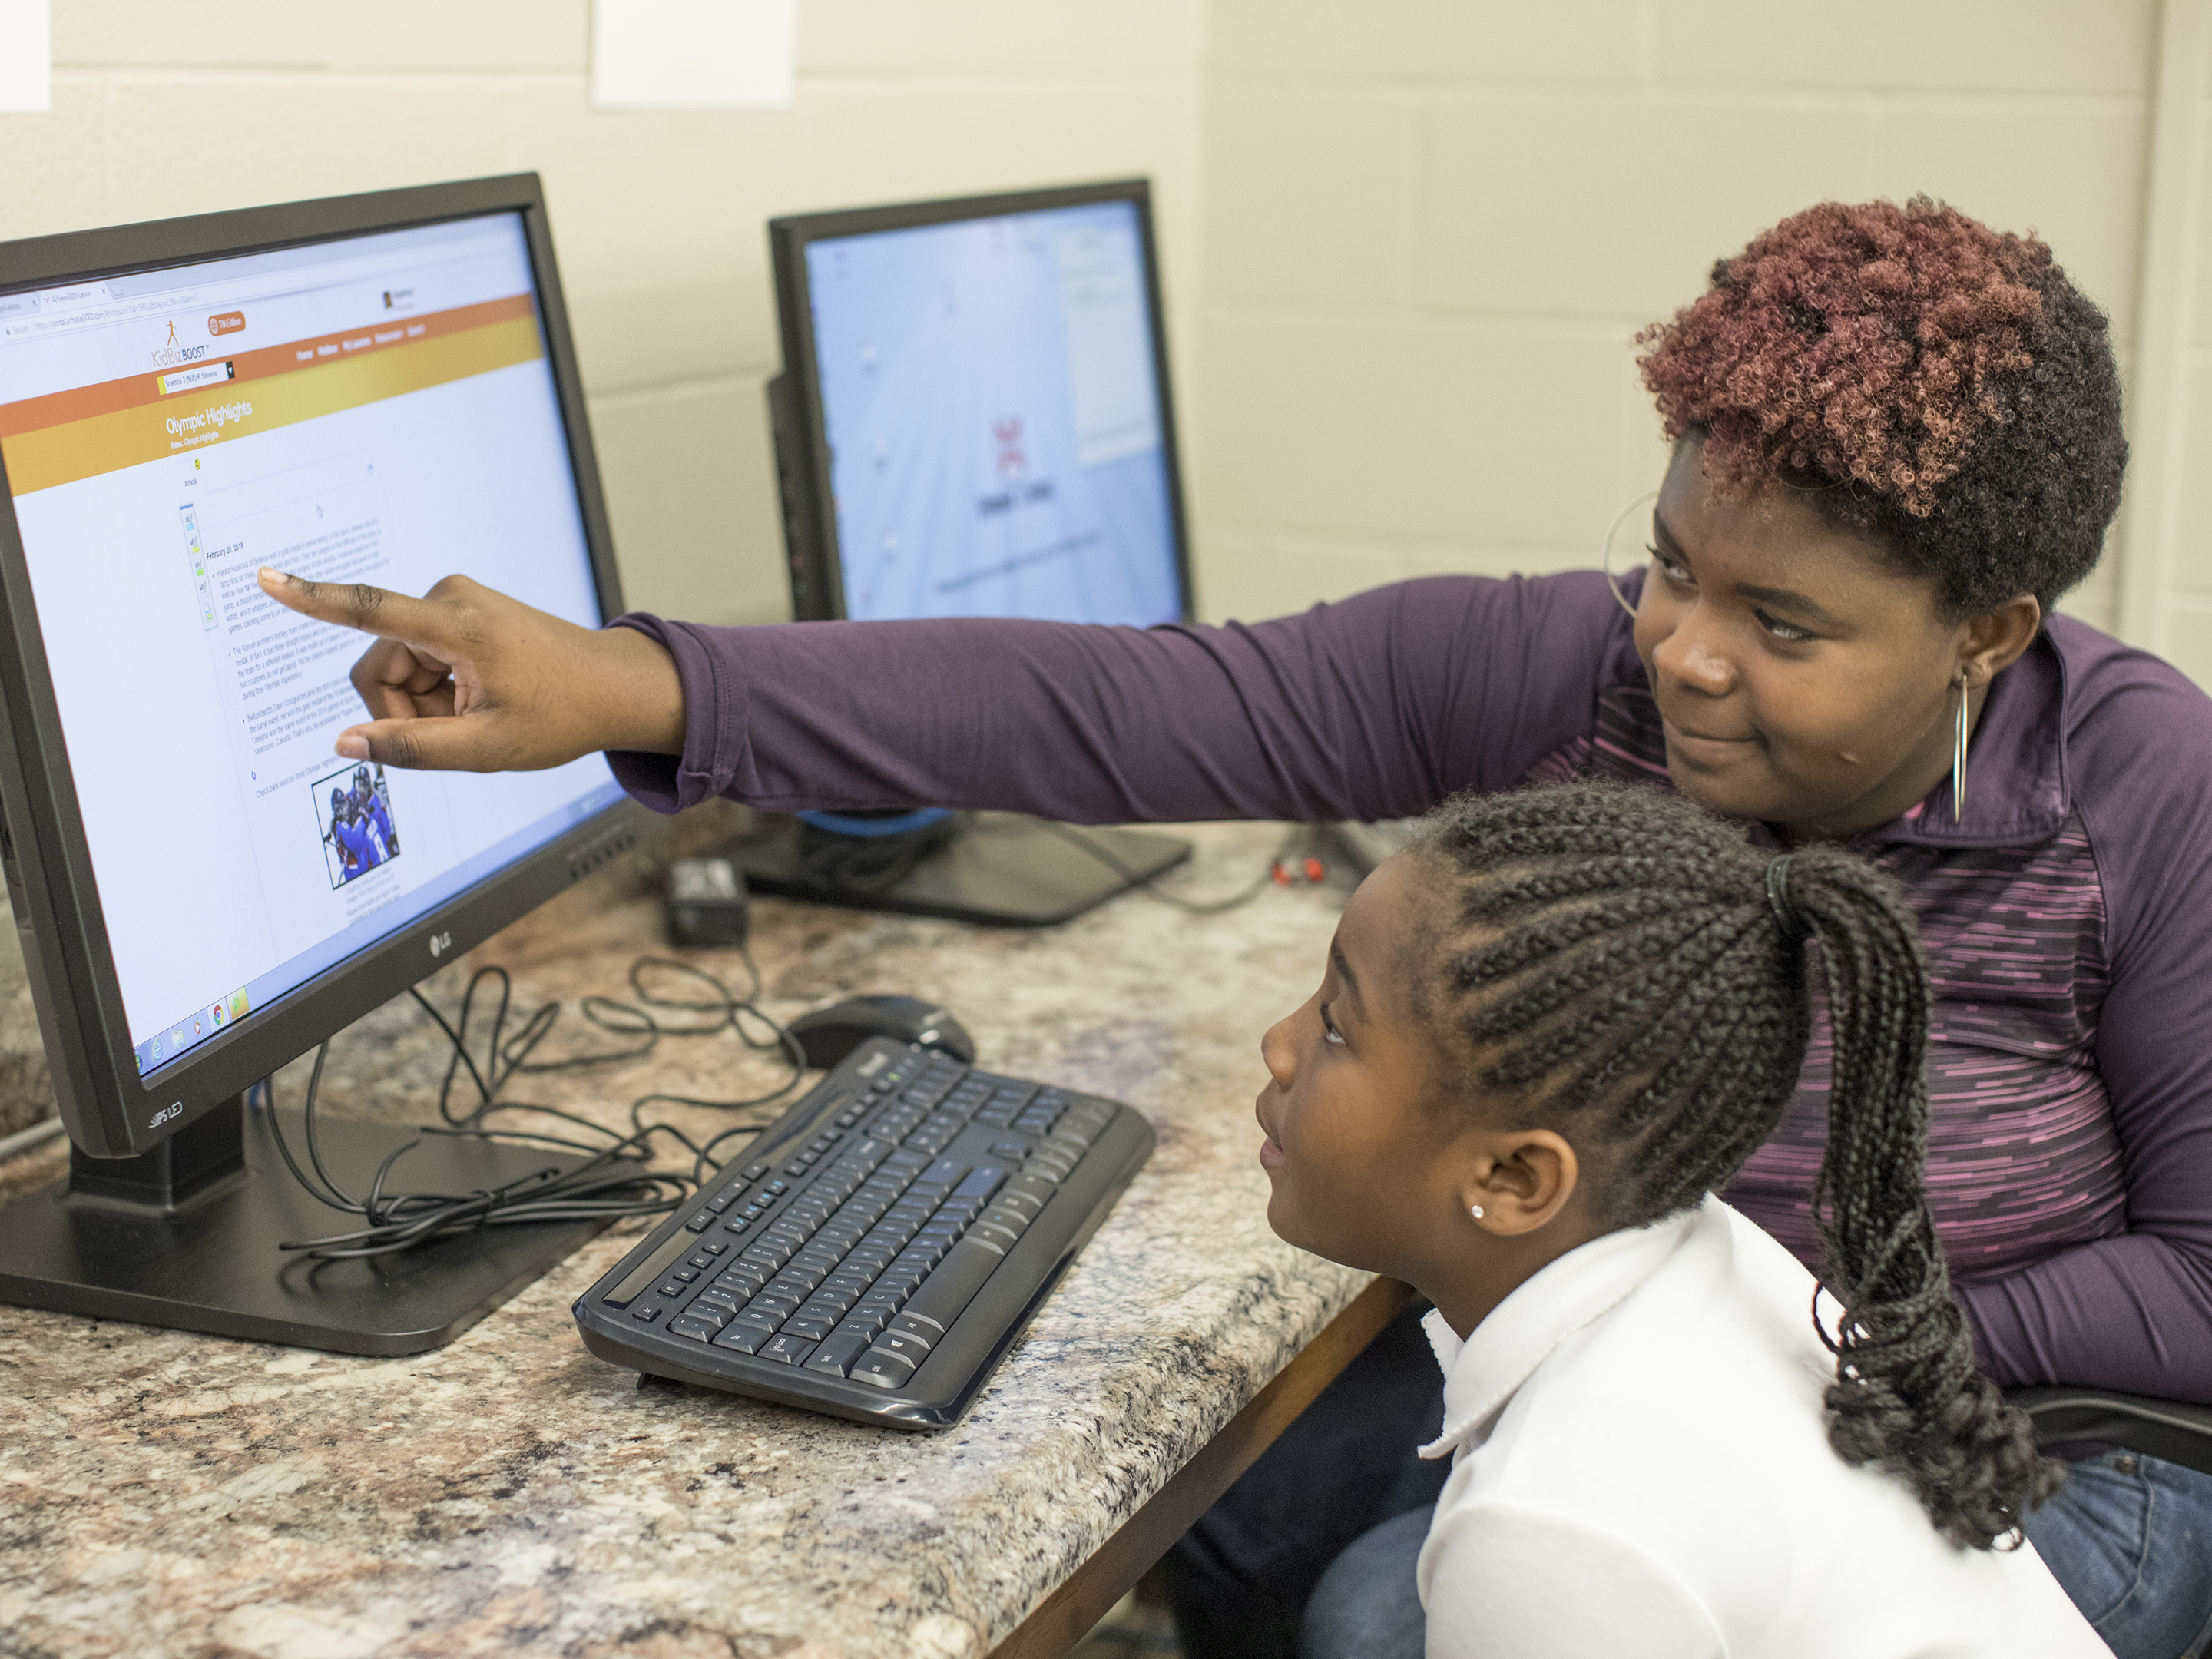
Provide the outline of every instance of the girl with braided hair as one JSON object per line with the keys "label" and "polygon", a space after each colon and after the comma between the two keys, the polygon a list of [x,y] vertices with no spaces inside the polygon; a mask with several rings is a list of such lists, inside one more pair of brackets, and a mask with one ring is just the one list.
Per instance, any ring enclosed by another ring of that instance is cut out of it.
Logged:
{"label": "girl with braided hair", "polygon": [[[1450,801],[1359,890],[1343,917],[1318,991],[1262,1042],[1269,1080],[1256,1101],[1274,1230],[1321,1255],[1408,1280],[1433,1302],[1427,1330],[1447,1373],[1443,1429],[1422,1455],[1455,1460],[1433,1518],[1414,1511],[1399,1529],[1426,1533],[1418,1569],[1431,1659],[1674,1659],[1674,1656],[2103,1655],[2106,1650],[2020,1535],[2023,1518],[2061,1484],[2025,1417],[1978,1368],[1922,1188],[1929,987],[1910,911],[1880,871],[1829,845],[1775,855],[1695,808],[1645,788],[1588,783]],[[1795,1089],[1811,1025],[1810,940],[1826,977],[1834,1029],[1829,1141],[1814,1192],[1823,1288],[1776,1242],[1713,1196],[1772,1133]]]}
{"label": "girl with braided hair", "polygon": [[[1263,623],[1136,629],[979,618],[716,628],[636,614],[589,633],[454,576],[422,599],[263,574],[265,592],[304,613],[380,635],[353,672],[374,718],[339,737],[342,753],[392,764],[483,769],[553,765],[600,749],[635,796],[665,811],[721,795],[769,810],[988,806],[1079,823],[1247,817],[1320,821],[1418,816],[1455,793],[1586,778],[1639,781],[1739,820],[1763,848],[1845,846],[1896,880],[1930,960],[1927,1199],[1964,1321],[1984,1371],[2008,1389],[2057,1383],[2212,1405],[2212,701],[2173,668],[2052,609],[2095,565],[2118,500],[2127,450],[2107,321],[2039,242],[1923,200],[1811,206],[1717,264],[1706,292],[1644,337],[1643,366],[1667,448],[1643,568],[1617,589],[1596,569],[1516,579],[1434,575]],[[1291,1655],[1322,1571],[1380,1525],[1433,1504],[1442,1473],[1413,1455],[1435,1428],[1432,1362],[1410,1319],[1383,1333],[1188,1533],[1164,1565],[1190,1659]],[[2212,1474],[2102,1445],[2073,1445],[2068,1486],[2025,1523],[2053,1574],[2122,1659],[2179,1659],[2212,1640]],[[1818,1007],[1797,1089],[1725,1195],[1810,1267],[1822,1257],[1812,1199],[1826,1156],[1833,1051]],[[1494,452],[1468,449],[1467,493],[1522,491],[1526,480]],[[1410,1553],[1378,1583],[1419,1621]],[[1589,522],[1616,504],[1559,501],[1563,522]]]}

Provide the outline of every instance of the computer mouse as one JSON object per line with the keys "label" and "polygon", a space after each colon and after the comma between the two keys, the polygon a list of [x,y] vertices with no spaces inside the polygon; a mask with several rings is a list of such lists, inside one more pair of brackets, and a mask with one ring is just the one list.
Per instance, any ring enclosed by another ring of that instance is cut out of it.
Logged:
{"label": "computer mouse", "polygon": [[809,1068],[827,1069],[839,1063],[868,1036],[883,1036],[936,1050],[963,1063],[972,1063],[975,1054],[975,1042],[963,1026],[943,1006],[919,999],[898,995],[859,996],[799,1018],[788,1028],[801,1046]]}

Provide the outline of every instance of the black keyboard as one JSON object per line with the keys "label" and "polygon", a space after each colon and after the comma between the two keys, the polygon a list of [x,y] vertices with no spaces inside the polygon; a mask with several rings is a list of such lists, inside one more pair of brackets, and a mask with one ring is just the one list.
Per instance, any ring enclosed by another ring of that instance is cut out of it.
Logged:
{"label": "black keyboard", "polygon": [[1109,1101],[984,1072],[912,1047],[869,1039],[707,1187],[695,1206],[657,1229],[574,1304],[585,1343],[599,1358],[643,1372],[892,1427],[942,1428],[957,1422],[1048,1293],[1150,1155],[1155,1137],[1140,1115]]}

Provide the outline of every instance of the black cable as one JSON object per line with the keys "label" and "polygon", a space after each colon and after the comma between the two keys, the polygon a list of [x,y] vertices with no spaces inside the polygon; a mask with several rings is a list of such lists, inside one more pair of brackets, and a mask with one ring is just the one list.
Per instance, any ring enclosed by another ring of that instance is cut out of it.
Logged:
{"label": "black cable", "polygon": [[1215,915],[1242,906],[1264,892],[1273,879],[1274,866],[1296,845],[1300,831],[1294,830],[1287,833],[1261,872],[1248,886],[1226,897],[1213,901],[1190,901],[1158,884],[1164,871],[1148,875],[1127,863],[1105,845],[1091,838],[1078,828],[1047,819],[1036,819],[1037,825],[1083,849],[1125,880],[1155,898],[1194,915]]}
{"label": "black cable", "polygon": [[[310,1176],[297,1160],[277,1118],[271,1076],[256,1085],[282,1159],[301,1187],[325,1206],[360,1217],[367,1224],[356,1231],[282,1244],[320,1261],[384,1255],[490,1224],[664,1214],[686,1203],[716,1169],[714,1151],[734,1137],[763,1133],[768,1121],[732,1126],[701,1146],[672,1125],[646,1121],[643,1109],[657,1102],[725,1110],[756,1109],[778,1102],[797,1087],[808,1068],[797,1038],[757,1006],[763,980],[749,951],[739,951],[751,981],[742,996],[697,965],[657,955],[637,957],[628,975],[635,1005],[593,994],[579,1004],[587,1024],[625,1040],[623,1045],[542,1060],[532,1058],[558,1021],[560,1003],[544,1004],[507,1036],[514,984],[505,969],[487,966],[472,975],[451,1021],[416,988],[410,993],[449,1039],[453,1051],[437,1097],[441,1125],[422,1126],[381,1162],[366,1198],[356,1199],[333,1181],[320,1156],[316,1114],[330,1040],[318,1047],[302,1108]],[[655,1092],[632,1102],[627,1136],[558,1108],[501,1098],[501,1091],[514,1076],[625,1063],[650,1054],[665,1037],[713,1036],[727,1030],[754,1051],[781,1050],[793,1069],[788,1080],[769,1092],[729,1102]],[[495,1188],[461,1194],[386,1191],[402,1159],[434,1135],[555,1146],[588,1156],[574,1170],[551,1164]],[[529,1129],[484,1127],[494,1112],[526,1112],[557,1120],[608,1139],[594,1145]],[[669,1136],[693,1157],[690,1175],[645,1169],[653,1136]],[[470,1048],[470,1033],[479,990],[489,980],[498,986],[482,1065]],[[648,975],[665,973],[697,981],[702,994],[686,997],[648,982]],[[465,1067],[476,1091],[474,1109],[457,1116],[452,1101],[453,1085]],[[679,1024],[656,1016],[655,1010],[684,1017]]]}

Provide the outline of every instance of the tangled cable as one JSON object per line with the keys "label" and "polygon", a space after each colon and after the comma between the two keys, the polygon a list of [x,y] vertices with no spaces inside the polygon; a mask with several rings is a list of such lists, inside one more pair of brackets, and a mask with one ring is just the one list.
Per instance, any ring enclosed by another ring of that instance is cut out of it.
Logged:
{"label": "tangled cable", "polygon": [[[367,1223],[357,1231],[282,1244],[321,1261],[387,1255],[483,1226],[662,1214],[684,1205],[717,1168],[714,1153],[726,1140],[761,1133],[767,1121],[742,1123],[699,1144],[669,1123],[646,1121],[645,1109],[656,1103],[721,1110],[752,1109],[781,1101],[799,1085],[807,1067],[797,1039],[757,1006],[763,979],[749,952],[740,951],[751,982],[741,996],[702,968],[669,957],[646,955],[633,962],[628,978],[635,1003],[592,994],[579,1005],[587,1024],[625,1040],[624,1046],[543,1060],[532,1058],[560,1018],[560,1002],[543,1004],[507,1036],[513,986],[506,969],[486,966],[472,975],[452,1022],[417,988],[409,993],[446,1035],[453,1049],[437,1097],[440,1124],[422,1126],[382,1160],[366,1197],[354,1198],[331,1178],[320,1154],[316,1111],[330,1038],[316,1052],[302,1109],[309,1175],[294,1154],[276,1112],[272,1074],[254,1086],[281,1157],[295,1178],[316,1200]],[[755,1051],[781,1050],[793,1068],[789,1079],[770,1092],[735,1100],[710,1100],[655,1091],[633,1100],[626,1136],[561,1109],[500,1097],[514,1077],[617,1065],[644,1058],[665,1038],[712,1036],[730,1030]],[[463,1193],[386,1192],[396,1166],[429,1137],[470,1138],[585,1153],[585,1162],[571,1169],[553,1164],[496,1187]],[[532,1129],[485,1127],[485,1120],[496,1111],[536,1113],[609,1139],[598,1145]],[[496,980],[498,990],[481,1066],[468,1043],[479,988]],[[669,1136],[693,1155],[689,1175],[648,1170],[654,1135]],[[697,981],[711,994],[687,996],[648,984],[648,975],[672,975]],[[453,1086],[465,1068],[474,1088],[475,1105],[464,1114],[453,1110]]]}

